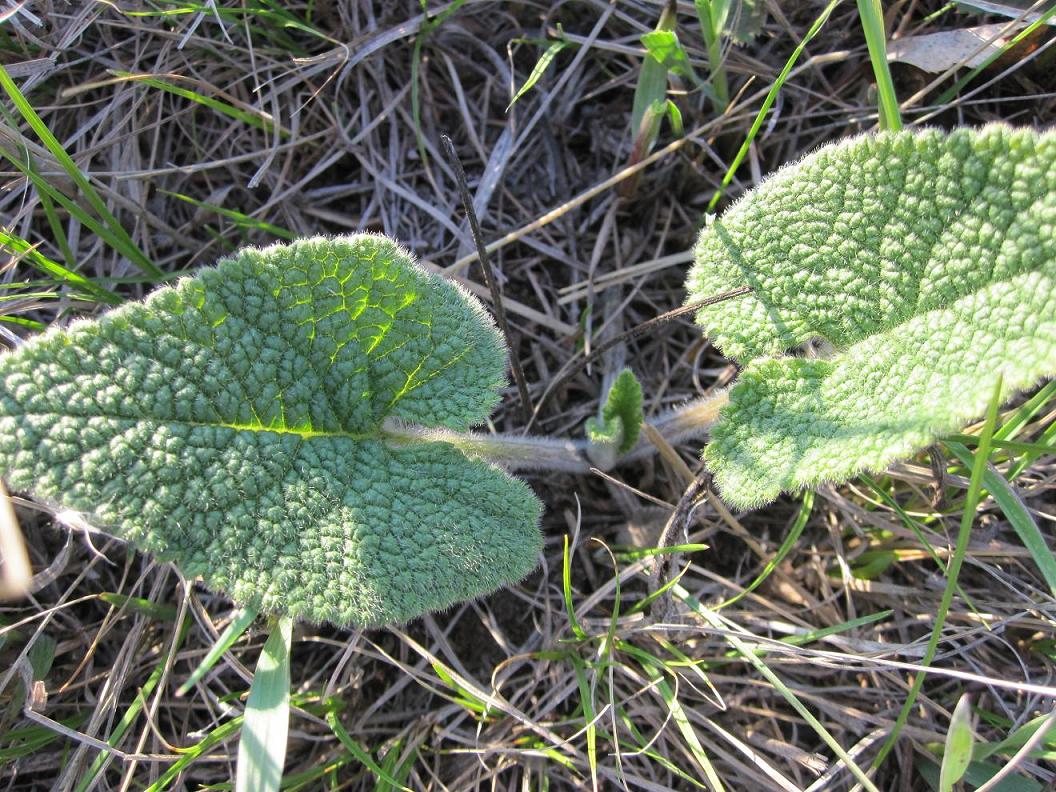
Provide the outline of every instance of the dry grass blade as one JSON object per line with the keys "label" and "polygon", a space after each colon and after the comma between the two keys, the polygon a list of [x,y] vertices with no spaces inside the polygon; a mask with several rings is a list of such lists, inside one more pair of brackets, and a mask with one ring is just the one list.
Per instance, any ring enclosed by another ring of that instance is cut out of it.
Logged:
{"label": "dry grass blade", "polygon": [[[477,218],[469,192],[463,167],[456,151],[449,137],[444,134],[441,138],[455,171],[460,196],[469,222],[473,240],[477,248],[478,257],[486,283],[491,294],[492,302],[499,328],[510,349],[516,349],[506,317],[505,308],[499,283],[486,250]],[[519,359],[516,355],[511,355],[509,359],[525,420],[530,421],[533,412],[531,400]]]}

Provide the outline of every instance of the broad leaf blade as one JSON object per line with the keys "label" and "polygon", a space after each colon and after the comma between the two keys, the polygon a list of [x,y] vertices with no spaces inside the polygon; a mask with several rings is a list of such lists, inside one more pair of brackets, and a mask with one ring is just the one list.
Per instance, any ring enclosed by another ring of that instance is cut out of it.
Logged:
{"label": "broad leaf blade", "polygon": [[[785,491],[846,479],[863,470],[877,470],[924,447],[982,413],[999,376],[1003,378],[1002,398],[1056,372],[1056,136],[994,125],[980,130],[904,132],[856,138],[824,149],[775,175],[702,232],[689,282],[691,301],[748,283],[753,294],[703,309],[697,317],[724,353],[747,364],[704,454],[726,498],[739,507],[761,505]],[[836,348],[828,360],[775,357],[815,337]]]}
{"label": "broad leaf blade", "polygon": [[524,484],[447,444],[390,437],[391,421],[463,429],[489,415],[504,381],[504,350],[497,332],[476,302],[448,283],[419,269],[404,250],[380,236],[362,235],[243,251],[214,268],[101,317],[37,337],[0,360],[0,469],[12,485],[91,513],[100,524],[227,592],[246,607],[320,621],[366,625],[399,622],[493,589],[530,571],[539,547],[539,503]]}
{"label": "broad leaf blade", "polygon": [[[859,136],[826,147],[773,175],[703,230],[695,250],[696,262],[687,282],[690,303],[746,284],[754,289],[750,296],[702,308],[697,319],[724,354],[741,362],[782,353],[819,336],[840,349],[974,293],[987,286],[1039,273],[1051,276],[1056,258],[1056,135],[992,125],[979,130],[960,129],[948,135],[937,130]],[[977,323],[1013,317],[992,315],[987,310]]]}
{"label": "broad leaf blade", "polygon": [[[869,337],[828,361],[796,358],[761,359],[748,364],[732,391],[704,455],[725,497],[734,505],[748,507],[768,502],[782,491],[794,491],[826,481],[843,481],[865,470],[878,470],[931,444],[940,436],[957,430],[983,412],[998,376],[1003,375],[1002,400],[1056,369],[1056,275],[998,284],[956,302],[946,309],[928,312],[892,330]],[[989,304],[1033,318],[1027,322],[980,319],[980,306]]]}

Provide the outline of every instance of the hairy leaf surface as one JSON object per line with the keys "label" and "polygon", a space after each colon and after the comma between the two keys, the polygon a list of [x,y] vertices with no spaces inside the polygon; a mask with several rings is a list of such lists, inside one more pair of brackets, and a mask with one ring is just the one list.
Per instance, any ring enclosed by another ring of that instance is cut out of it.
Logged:
{"label": "hairy leaf surface", "polygon": [[643,396],[640,382],[631,370],[624,368],[615,379],[603,406],[600,419],[590,418],[586,424],[587,436],[594,443],[610,445],[617,454],[627,453],[637,443],[644,418],[643,413]]}
{"label": "hairy leaf surface", "polygon": [[[927,445],[982,413],[1000,374],[1006,396],[1056,372],[1056,136],[995,125],[980,129],[908,131],[858,137],[824,148],[774,175],[701,232],[688,285],[691,301],[747,284],[752,294],[702,309],[697,318],[723,353],[745,365],[704,455],[726,498],[743,508],[770,501],[781,492],[849,478],[864,469],[878,469]],[[781,355],[814,338],[834,352],[825,359],[792,358]]]}
{"label": "hairy leaf surface", "polygon": [[35,338],[0,359],[0,470],[10,484],[87,513],[110,531],[168,560],[250,607],[320,621],[369,625],[398,622],[488,591],[531,571],[540,547],[538,501],[523,483],[443,442],[418,441],[387,434],[392,422],[463,430],[490,414],[504,380],[504,349],[499,335],[474,298],[416,266],[406,252],[382,236],[361,235],[245,250],[140,302]]}

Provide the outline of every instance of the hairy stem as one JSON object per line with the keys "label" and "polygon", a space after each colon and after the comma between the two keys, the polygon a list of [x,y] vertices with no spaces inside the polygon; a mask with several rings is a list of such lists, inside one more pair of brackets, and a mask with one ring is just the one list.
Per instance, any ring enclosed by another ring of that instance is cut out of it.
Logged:
{"label": "hairy stem", "polygon": [[[388,422],[382,431],[386,439],[394,444],[425,441],[450,443],[469,455],[479,456],[510,470],[546,470],[584,473],[597,466],[588,456],[590,441],[583,439],[571,439],[505,434],[489,434],[420,427]],[[728,400],[727,391],[722,391],[714,395],[695,400],[648,421],[671,444],[705,435]],[[656,453],[656,447],[644,438],[630,452],[616,460],[615,464],[640,460]]]}
{"label": "hairy stem", "polygon": [[[693,400],[677,408],[668,411],[647,422],[673,445],[683,441],[705,436],[717,419],[720,411],[729,402],[728,390],[722,390],[708,396]],[[642,441],[622,459],[633,460],[655,453],[655,447],[650,443]]]}

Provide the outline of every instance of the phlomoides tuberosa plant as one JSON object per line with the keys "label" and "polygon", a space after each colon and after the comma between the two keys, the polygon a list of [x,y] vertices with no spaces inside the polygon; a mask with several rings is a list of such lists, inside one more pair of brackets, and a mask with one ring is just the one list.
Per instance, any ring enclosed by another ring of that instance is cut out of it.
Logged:
{"label": "phlomoides tuberosa plant", "polygon": [[[490,414],[505,383],[505,344],[480,305],[464,291],[418,267],[399,245],[381,236],[361,235],[244,250],[213,267],[94,319],[47,331],[0,358],[0,469],[9,485],[90,515],[92,521],[225,592],[250,609],[306,619],[364,626],[401,622],[520,579],[534,567],[541,547],[538,498],[508,471],[533,468],[582,471],[644,456],[652,446],[638,437],[643,395],[632,374],[620,375],[584,440],[505,436],[470,431]],[[911,454],[980,414],[999,380],[1004,398],[1056,372],[1056,136],[994,125],[980,130],[885,132],[839,142],[779,171],[702,230],[688,284],[691,303],[725,292],[741,296],[702,307],[697,318],[720,350],[744,367],[731,390],[652,420],[652,428],[672,442],[712,429],[703,458],[726,501],[742,509],[764,504],[784,491],[841,481]],[[816,339],[822,354],[789,354]]]}

